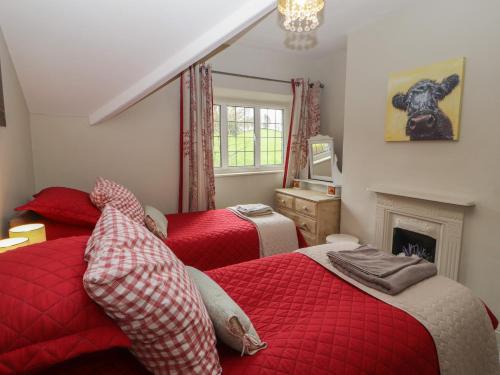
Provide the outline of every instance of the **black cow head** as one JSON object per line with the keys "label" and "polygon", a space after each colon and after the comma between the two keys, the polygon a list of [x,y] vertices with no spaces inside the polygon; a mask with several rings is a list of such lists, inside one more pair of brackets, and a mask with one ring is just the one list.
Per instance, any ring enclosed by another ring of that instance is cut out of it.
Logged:
{"label": "black cow head", "polygon": [[408,118],[406,125],[406,134],[413,140],[453,139],[453,131],[451,122],[447,115],[439,109],[438,102],[445,98],[459,84],[460,78],[456,73],[446,78],[440,83],[433,80],[425,79],[418,82],[409,89],[406,94],[400,93],[396,94],[392,99],[392,104],[396,108],[407,112]]}

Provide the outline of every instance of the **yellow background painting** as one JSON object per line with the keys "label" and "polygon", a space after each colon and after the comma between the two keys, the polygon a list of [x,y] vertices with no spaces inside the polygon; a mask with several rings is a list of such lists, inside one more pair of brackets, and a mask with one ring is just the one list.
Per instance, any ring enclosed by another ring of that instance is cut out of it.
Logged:
{"label": "yellow background painting", "polygon": [[454,90],[438,103],[440,109],[448,116],[451,121],[453,130],[453,140],[458,140],[459,134],[461,103],[463,89],[464,73],[464,57],[446,61],[408,71],[391,74],[389,78],[386,108],[385,141],[409,141],[410,139],[405,132],[406,124],[408,119],[407,112],[394,107],[392,103],[393,96],[398,93],[406,93],[409,88],[422,79],[430,79],[440,82],[445,78],[453,74],[458,74],[460,78],[460,82]]}

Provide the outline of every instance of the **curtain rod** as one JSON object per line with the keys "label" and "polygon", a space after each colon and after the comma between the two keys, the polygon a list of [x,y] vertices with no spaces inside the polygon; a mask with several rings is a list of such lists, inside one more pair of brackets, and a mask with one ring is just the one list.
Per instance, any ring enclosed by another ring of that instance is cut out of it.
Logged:
{"label": "curtain rod", "polygon": [[[273,82],[290,84],[292,82],[290,81],[282,80],[270,78],[255,76],[242,74],[219,71],[213,70],[212,73],[215,74],[224,75],[243,78],[256,79],[260,80]],[[320,82],[320,87],[324,89],[324,84]],[[309,85],[312,86],[312,84]]]}

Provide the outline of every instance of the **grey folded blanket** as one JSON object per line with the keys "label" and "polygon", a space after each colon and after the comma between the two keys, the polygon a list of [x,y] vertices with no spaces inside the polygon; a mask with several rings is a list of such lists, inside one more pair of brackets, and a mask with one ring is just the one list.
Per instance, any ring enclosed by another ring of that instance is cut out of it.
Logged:
{"label": "grey folded blanket", "polygon": [[409,257],[397,256],[367,246],[363,246],[355,250],[329,251],[327,254],[332,265],[340,271],[350,277],[365,285],[390,295],[394,295],[421,281],[437,274],[437,270],[436,265],[416,256]]}

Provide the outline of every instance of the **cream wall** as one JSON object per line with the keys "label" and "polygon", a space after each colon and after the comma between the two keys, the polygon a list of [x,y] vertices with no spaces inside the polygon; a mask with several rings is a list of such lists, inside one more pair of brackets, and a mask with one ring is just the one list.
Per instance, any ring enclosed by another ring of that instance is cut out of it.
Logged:
{"label": "cream wall", "polygon": [[87,191],[91,189],[97,176],[104,176],[115,180],[130,188],[144,204],[150,204],[165,212],[173,212],[177,209],[179,149],[179,82],[175,81],[116,117],[97,126],[89,126],[87,117],[60,117],[32,114],[31,119],[36,187],[37,191],[48,186],[69,186]]}
{"label": "cream wall", "polygon": [[334,149],[338,159],[339,168],[342,169],[343,155],[344,117],[345,87],[347,51],[345,48],[333,51],[327,56],[321,59],[312,62],[314,69],[311,70],[311,77],[322,81],[325,86],[322,91],[321,104],[321,133],[332,136],[334,140]]}
{"label": "cream wall", "polygon": [[27,201],[33,193],[34,189],[33,169],[29,120],[29,114],[19,82],[1,31],[0,32],[0,60],[2,73],[3,91],[6,113],[7,127],[0,127],[0,234],[5,234],[9,219],[13,213],[13,208]]}
{"label": "cream wall", "polygon": [[[132,189],[143,203],[153,205],[165,212],[173,212],[177,209],[179,146],[179,81],[175,80],[115,118],[95,126],[89,126],[87,118],[31,114],[36,189],[57,185],[69,186],[89,191],[98,175],[102,175],[117,180]],[[292,58],[291,55],[244,46],[233,45],[209,60],[214,69],[238,73],[285,79],[307,75],[308,62],[300,58]],[[243,202],[255,202],[272,203],[274,188],[281,186],[282,173],[260,175],[221,177],[216,178],[216,206],[223,207]],[[291,91],[289,85],[214,75],[214,86],[221,88],[242,89],[275,94],[287,94]]]}
{"label": "cream wall", "polygon": [[[375,196],[365,190],[372,185],[382,184],[414,189],[468,196],[477,202],[475,208],[468,210],[465,219],[459,280],[470,287],[500,316],[500,242],[497,235],[500,225],[500,82],[500,2],[493,0],[470,1],[466,0],[444,0],[431,2],[417,2],[413,7],[387,17],[351,34],[348,39],[344,142],[344,182],[342,202],[342,231],[355,234],[366,241],[373,241],[375,228]],[[389,73],[409,69],[465,55],[466,63],[460,140],[456,142],[439,142],[385,143],[384,136],[385,100]]]}

